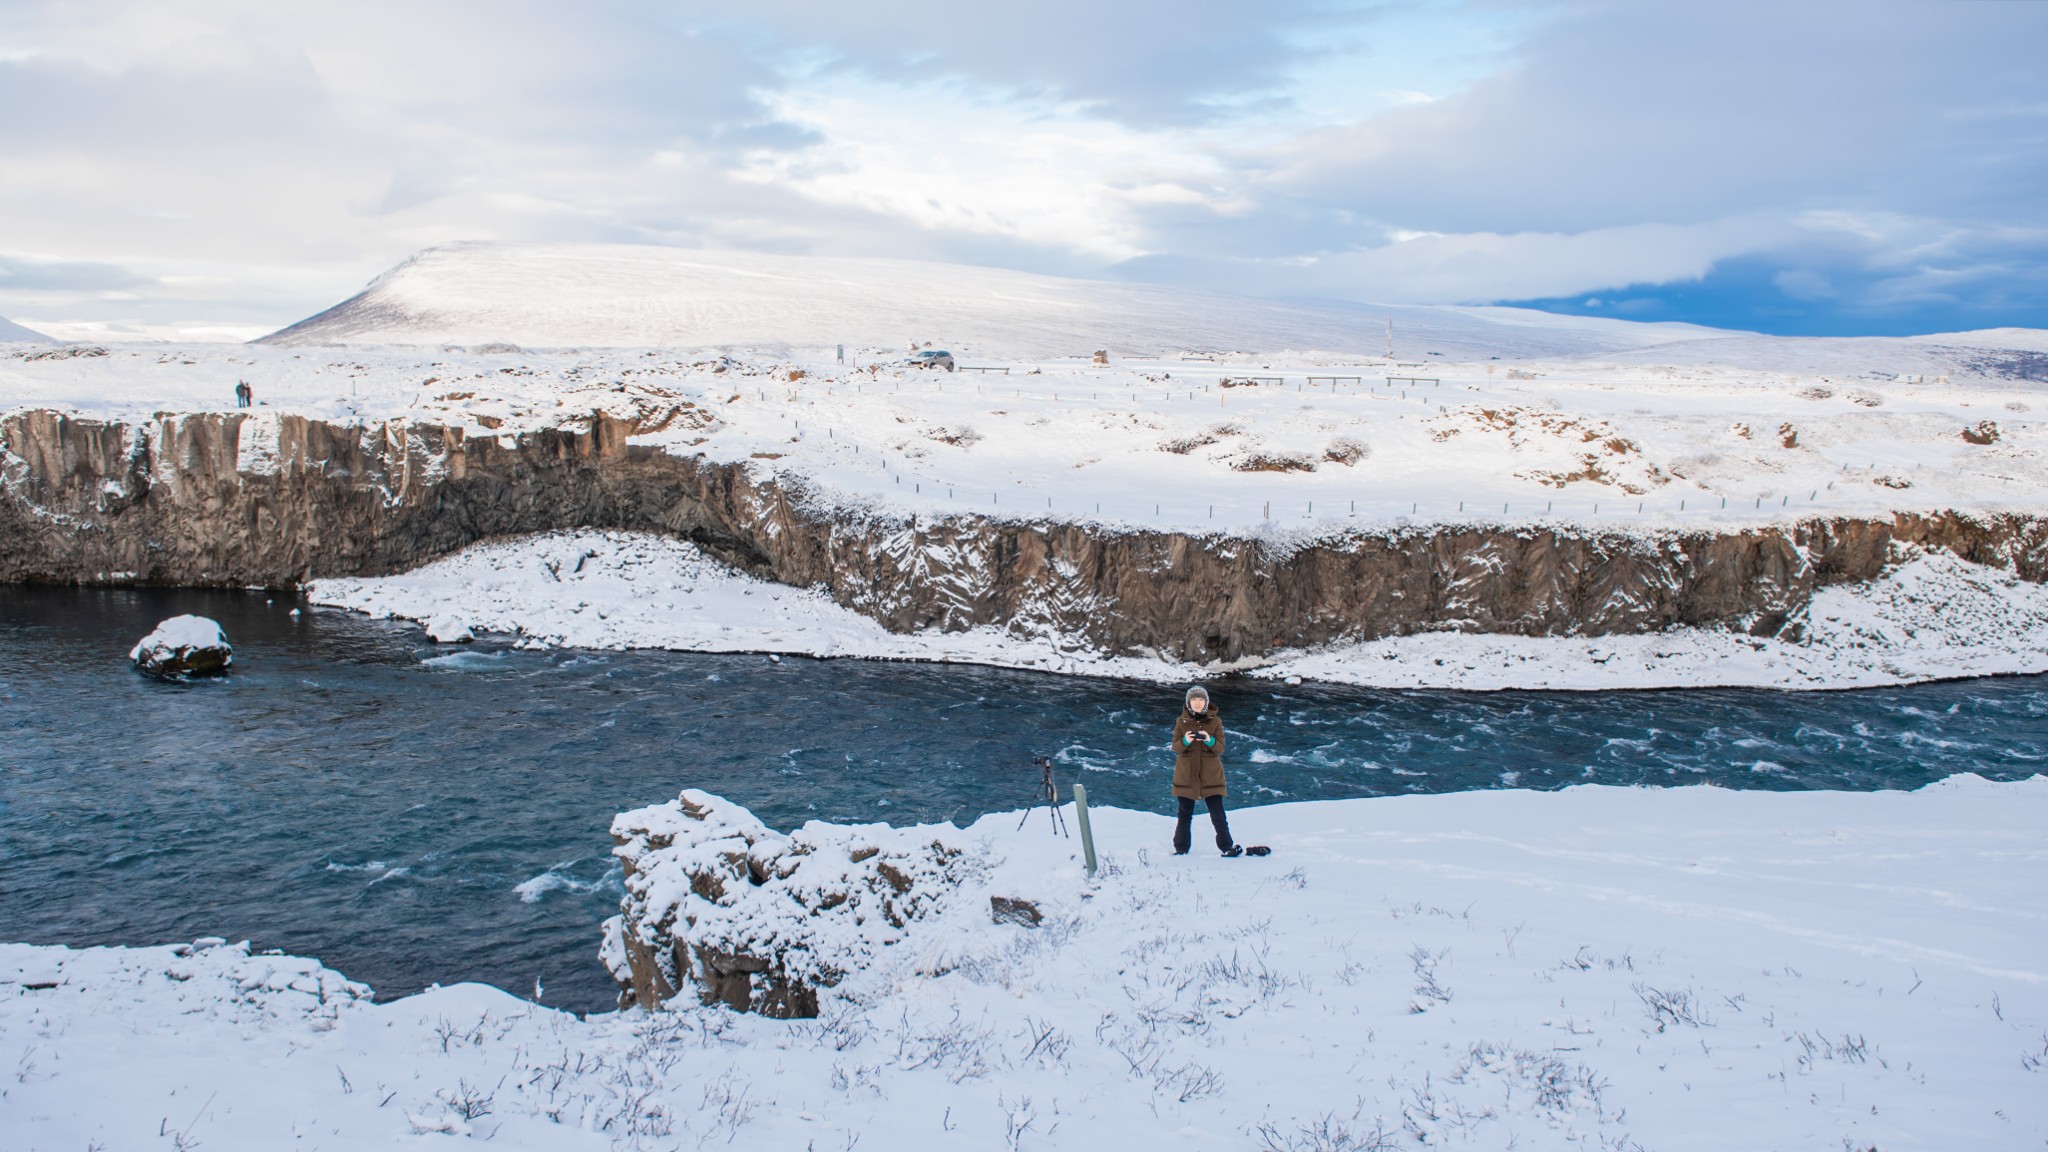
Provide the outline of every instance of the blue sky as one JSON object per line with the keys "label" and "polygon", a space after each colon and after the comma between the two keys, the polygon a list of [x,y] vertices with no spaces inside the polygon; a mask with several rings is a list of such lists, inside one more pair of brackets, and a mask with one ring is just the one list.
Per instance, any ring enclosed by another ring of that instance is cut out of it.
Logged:
{"label": "blue sky", "polygon": [[0,3],[0,314],[59,330],[195,337],[253,335],[326,306],[420,247],[458,240],[625,242],[936,259],[1286,297],[1442,303],[1522,302],[1555,310],[1813,334],[1908,333],[2048,323],[2048,4],[2021,0],[1859,0],[1681,5],[1596,0],[1059,1],[973,6],[922,0],[552,4],[526,0],[302,6],[235,0]]}

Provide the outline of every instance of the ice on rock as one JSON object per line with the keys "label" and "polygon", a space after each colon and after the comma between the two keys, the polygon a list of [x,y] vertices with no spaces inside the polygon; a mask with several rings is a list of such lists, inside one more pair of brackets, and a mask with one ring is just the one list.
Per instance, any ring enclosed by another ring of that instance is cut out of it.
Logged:
{"label": "ice on rock", "polygon": [[177,678],[225,674],[233,664],[232,648],[219,624],[212,619],[191,615],[180,615],[163,621],[131,650],[130,658],[141,671],[162,677]]}

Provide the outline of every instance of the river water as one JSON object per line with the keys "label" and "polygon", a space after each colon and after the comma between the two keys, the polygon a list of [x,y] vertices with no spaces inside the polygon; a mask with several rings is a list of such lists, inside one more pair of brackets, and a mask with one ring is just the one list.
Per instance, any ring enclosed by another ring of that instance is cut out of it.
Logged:
{"label": "river water", "polygon": [[[595,954],[598,926],[622,894],[606,828],[614,813],[700,787],[738,800],[781,829],[807,820],[966,821],[1029,804],[1040,781],[1032,757],[1053,757],[1062,787],[1083,779],[1095,804],[1168,809],[1165,745],[1179,693],[1158,686],[966,667],[659,653],[520,652],[493,645],[436,648],[412,628],[245,592],[0,588],[0,940],[77,944],[164,942],[214,934],[317,957],[393,997],[438,981],[480,980],[579,1011],[609,1007],[615,993]],[[1833,693],[1729,690],[1605,693],[1385,691],[1224,681],[1211,687],[1229,728],[1233,804],[1580,783],[1846,789],[1912,788],[1965,769],[2003,780],[2033,775],[2048,757],[2048,680],[2027,677]],[[219,619],[236,647],[236,674],[225,680],[177,685],[137,675],[125,653],[161,619],[185,611]]]}

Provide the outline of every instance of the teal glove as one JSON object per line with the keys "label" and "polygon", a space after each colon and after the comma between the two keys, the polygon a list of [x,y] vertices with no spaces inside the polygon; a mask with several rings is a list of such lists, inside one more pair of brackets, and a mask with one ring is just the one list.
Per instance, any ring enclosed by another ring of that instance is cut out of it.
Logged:
{"label": "teal glove", "polygon": [[1216,745],[1216,740],[1214,736],[1210,734],[1204,733],[1203,736],[1207,747],[1212,748]]}

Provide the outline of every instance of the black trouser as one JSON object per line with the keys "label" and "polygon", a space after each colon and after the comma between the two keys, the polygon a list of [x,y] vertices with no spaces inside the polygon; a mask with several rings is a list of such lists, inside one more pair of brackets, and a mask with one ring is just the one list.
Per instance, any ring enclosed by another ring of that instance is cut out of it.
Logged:
{"label": "black trouser", "polygon": [[[1191,824],[1196,800],[1186,797],[1177,797],[1177,822],[1173,840],[1174,849],[1178,853],[1185,853],[1190,849],[1192,837]],[[1224,798],[1219,795],[1207,797],[1205,801],[1210,819],[1214,828],[1216,844],[1219,850],[1228,851],[1233,845],[1224,809]]]}

